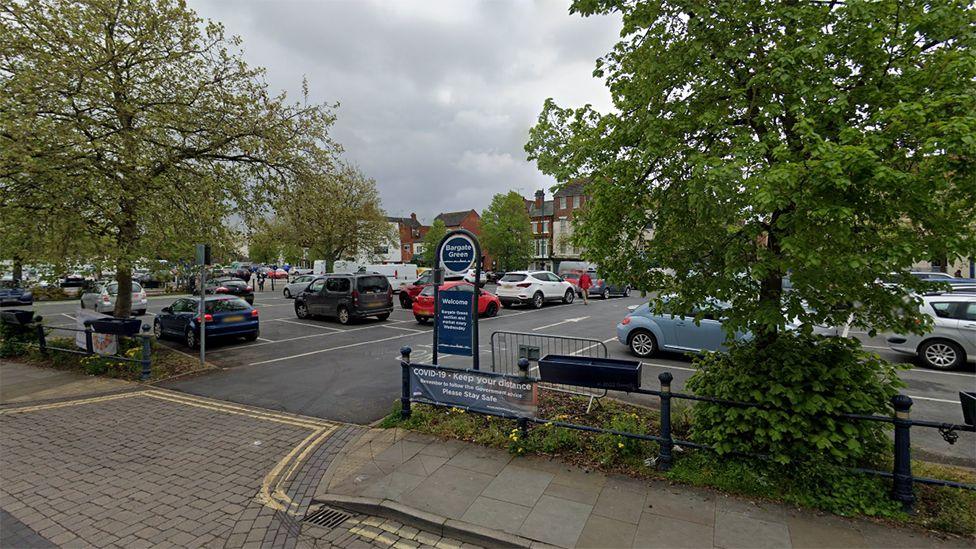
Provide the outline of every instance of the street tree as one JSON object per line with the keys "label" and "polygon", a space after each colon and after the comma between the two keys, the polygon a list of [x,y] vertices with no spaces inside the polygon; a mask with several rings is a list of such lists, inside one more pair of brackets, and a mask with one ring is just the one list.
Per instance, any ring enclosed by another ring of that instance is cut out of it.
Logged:
{"label": "street tree", "polygon": [[246,217],[263,206],[312,159],[322,163],[337,150],[326,132],[334,120],[331,107],[290,101],[270,91],[262,69],[249,67],[242,58],[239,38],[225,36],[222,25],[202,20],[178,0],[84,0],[5,1],[0,6],[0,203],[12,196],[35,216],[72,218],[72,223],[59,223],[80,232],[51,236],[85,240],[96,248],[96,255],[115,267],[119,288],[115,315],[130,315],[131,267],[136,260],[192,250],[193,242],[226,236],[224,222],[232,212]]}
{"label": "street tree", "polygon": [[364,175],[360,169],[347,163],[330,164],[309,171],[290,183],[276,209],[283,245],[308,249],[310,257],[326,260],[330,267],[336,260],[350,258],[372,258],[377,248],[394,245],[395,232],[382,207],[375,180]]}
{"label": "street tree", "polygon": [[[918,260],[974,255],[976,243],[976,9],[970,0],[943,0],[934,3],[899,0],[689,2],[674,0],[575,0],[570,11],[583,15],[618,14],[623,18],[622,39],[596,63],[595,76],[605,78],[615,109],[602,113],[590,106],[563,108],[548,99],[525,147],[542,171],[566,182],[584,176],[591,199],[577,226],[576,240],[609,278],[636,280],[640,287],[668,297],[667,311],[702,319],[719,299],[731,306],[721,313],[727,333],[751,331],[754,339],[696,360],[703,366],[688,385],[699,394],[758,402],[764,407],[731,413],[720,405],[702,404],[695,407],[695,435],[721,451],[762,452],[781,462],[818,456],[851,464],[887,443],[879,427],[822,420],[822,414],[841,412],[886,412],[898,380],[888,364],[862,354],[856,340],[811,337],[812,325],[838,326],[848,322],[870,330],[921,331],[931,322],[917,307],[923,283],[903,274]],[[652,304],[661,311],[660,296]]]}
{"label": "street tree", "polygon": [[422,260],[424,265],[433,268],[437,266],[436,250],[439,244],[446,234],[447,230],[446,226],[441,219],[435,219],[430,228],[423,238],[423,247]]}
{"label": "street tree", "polygon": [[523,197],[515,191],[511,191],[506,194],[496,194],[488,208],[483,211],[481,218],[481,240],[485,248],[485,252],[493,257],[501,271],[525,269],[532,257],[533,241],[530,220]]}

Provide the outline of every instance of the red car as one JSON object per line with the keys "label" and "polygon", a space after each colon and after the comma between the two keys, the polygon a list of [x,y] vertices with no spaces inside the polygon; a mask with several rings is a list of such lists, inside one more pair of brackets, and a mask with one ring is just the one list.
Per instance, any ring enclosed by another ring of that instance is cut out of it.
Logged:
{"label": "red car", "polygon": [[[424,324],[434,316],[434,285],[427,285],[417,296],[412,305],[413,312],[418,323]],[[479,316],[492,317],[496,315],[502,306],[498,297],[482,288],[478,304],[478,310]],[[440,292],[474,292],[474,285],[465,281],[450,281],[440,286]]]}
{"label": "red car", "polygon": [[411,284],[402,287],[399,296],[400,304],[403,309],[410,309],[414,301],[421,292],[426,288],[432,286],[433,278],[433,271],[427,271]]}

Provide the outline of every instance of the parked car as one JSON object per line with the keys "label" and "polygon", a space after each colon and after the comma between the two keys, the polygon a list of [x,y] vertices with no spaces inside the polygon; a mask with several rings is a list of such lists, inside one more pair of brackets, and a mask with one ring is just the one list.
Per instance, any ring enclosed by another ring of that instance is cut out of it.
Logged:
{"label": "parked car", "polygon": [[[93,283],[88,285],[83,292],[80,299],[81,308],[94,310],[100,313],[110,313],[114,311],[118,290],[118,283],[113,281],[105,283]],[[145,291],[138,282],[132,281],[131,309],[135,316],[144,315],[148,306],[148,301]]]}
{"label": "parked car", "polygon": [[4,280],[0,281],[0,306],[13,305],[33,305],[33,293],[28,289],[24,288],[19,282],[16,282],[12,280]]}
{"label": "parked car", "polygon": [[423,289],[429,286],[433,283],[433,271],[427,270],[422,274],[412,283],[404,286],[399,293],[399,301],[403,309],[411,309],[413,302]]}
{"label": "parked car", "polygon": [[951,274],[937,271],[913,271],[909,273],[915,277],[925,280],[938,281],[944,281],[948,282],[955,279]]}
{"label": "parked car", "polygon": [[313,268],[301,268],[295,267],[291,269],[290,273],[292,276],[309,275],[313,274]]}
{"label": "parked car", "polygon": [[384,275],[369,273],[354,273],[352,274],[330,274],[319,278],[312,282],[309,287],[296,297],[295,304],[296,316],[301,319],[318,316],[336,317],[340,324],[348,324],[352,319],[374,316],[381,320],[386,320],[393,311],[393,292],[388,280]]}
{"label": "parked car", "polygon": [[253,288],[245,282],[235,277],[219,277],[221,278],[206,280],[205,294],[227,294],[242,298],[249,304],[253,304],[254,300],[254,295]]}
{"label": "parked car", "polygon": [[947,294],[922,296],[921,311],[933,318],[934,323],[931,331],[923,335],[910,334],[906,335],[897,334],[888,336],[886,340],[890,348],[894,351],[915,356],[926,367],[942,370],[950,370],[960,368],[967,362],[976,363],[976,294]]}
{"label": "parked car", "polygon": [[[475,276],[475,269],[469,269],[462,277],[463,280],[468,282],[474,284]],[[484,286],[487,282],[487,275],[485,271],[480,271],[480,279],[479,286]]]}
{"label": "parked car", "polygon": [[[588,296],[595,297],[601,297],[608,300],[613,295],[625,297],[629,297],[631,288],[628,284],[616,284],[610,283],[599,275],[596,271],[587,272],[591,279],[591,285],[588,292]],[[578,271],[564,272],[560,276],[565,280],[573,285],[578,296],[582,297],[582,291],[579,287],[579,280],[583,273]]]}
{"label": "parked car", "polygon": [[227,270],[229,271],[231,275],[246,281],[250,281],[254,267],[250,262],[233,262]]}
{"label": "parked car", "polygon": [[[424,324],[434,317],[434,285],[431,284],[422,290],[413,303],[412,310],[418,323]],[[496,316],[501,307],[501,302],[497,296],[481,288],[478,303],[478,312],[479,316],[491,317]],[[464,292],[471,293],[475,292],[473,283],[466,281],[449,281],[440,286],[439,292]]]}
{"label": "parked car", "polygon": [[288,279],[289,277],[288,271],[283,268],[279,268],[275,269],[269,269],[268,274],[267,272],[267,277],[271,279]]}
{"label": "parked car", "polygon": [[75,287],[80,288],[85,286],[87,280],[85,276],[75,273],[64,275],[64,277],[60,280],[60,286],[63,288]]}
{"label": "parked car", "polygon": [[315,279],[320,278],[319,276],[310,274],[304,274],[296,277],[288,284],[283,288],[283,296],[286,298],[294,298],[307,288]]}
{"label": "parked car", "polygon": [[[727,336],[722,326],[721,311],[728,307],[725,303],[714,301],[696,326],[694,319],[695,310],[690,317],[672,315],[667,311],[657,314],[646,304],[641,305],[625,317],[616,327],[618,341],[629,347],[632,353],[639,357],[649,357],[660,351],[687,352],[715,351],[724,350]],[[750,338],[750,334],[736,334],[736,340]]]}
{"label": "parked car", "polygon": [[562,301],[567,304],[573,302],[576,295],[576,291],[572,284],[551,272],[547,271],[517,271],[507,273],[500,279],[496,292],[503,306],[507,307],[518,304],[530,304],[536,308],[541,308],[546,301]]}
{"label": "parked car", "polygon": [[[206,337],[243,337],[250,342],[259,337],[259,311],[239,297],[222,296],[206,296],[204,301]],[[154,320],[153,332],[157,339],[168,337],[180,339],[190,348],[196,348],[199,344],[200,328],[201,320],[199,316],[199,298],[180,298],[168,307],[164,307]]]}

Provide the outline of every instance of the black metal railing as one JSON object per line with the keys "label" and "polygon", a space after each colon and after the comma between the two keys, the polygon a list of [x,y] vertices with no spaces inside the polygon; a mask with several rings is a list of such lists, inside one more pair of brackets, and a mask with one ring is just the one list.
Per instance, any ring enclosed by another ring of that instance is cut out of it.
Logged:
{"label": "black metal railing", "polygon": [[[632,433],[535,417],[527,417],[476,409],[452,403],[433,402],[425,400],[424,404],[461,409],[471,412],[514,420],[525,435],[528,423],[541,424],[594,433],[605,433],[631,439],[656,442],[660,445],[655,464],[661,470],[670,470],[674,459],[673,448],[679,446],[694,449],[715,451],[713,446],[675,438],[672,433],[671,408],[673,399],[707,402],[732,407],[747,407],[791,412],[758,404],[680,393],[671,392],[672,373],[665,371],[658,375],[660,390],[636,389],[625,392],[654,396],[660,399],[660,435]],[[855,421],[874,421],[894,424],[894,445],[893,466],[891,472],[865,468],[846,467],[848,471],[893,479],[891,497],[900,503],[906,512],[911,512],[914,502],[913,483],[925,484],[970,490],[976,490],[976,485],[945,480],[913,476],[911,466],[911,427],[937,428],[943,431],[976,432],[976,426],[943,423],[910,419],[912,398],[899,394],[892,398],[894,416],[855,414],[828,414],[824,416]],[[410,347],[402,347],[401,352],[402,384],[401,418],[408,418],[411,413],[410,402]],[[529,359],[521,358],[518,365],[523,381],[539,382],[537,378],[529,377]],[[479,372],[424,364],[423,367],[458,372],[458,371],[509,377],[509,374]],[[759,458],[769,457],[756,454],[739,454]]]}

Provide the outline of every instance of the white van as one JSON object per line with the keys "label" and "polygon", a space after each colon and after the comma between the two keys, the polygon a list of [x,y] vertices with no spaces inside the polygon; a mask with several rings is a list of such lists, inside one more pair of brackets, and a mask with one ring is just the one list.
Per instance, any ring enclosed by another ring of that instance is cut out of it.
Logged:
{"label": "white van", "polygon": [[386,276],[394,292],[396,293],[400,292],[402,288],[413,283],[418,277],[416,264],[376,264],[365,266],[366,272],[375,272]]}

